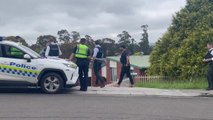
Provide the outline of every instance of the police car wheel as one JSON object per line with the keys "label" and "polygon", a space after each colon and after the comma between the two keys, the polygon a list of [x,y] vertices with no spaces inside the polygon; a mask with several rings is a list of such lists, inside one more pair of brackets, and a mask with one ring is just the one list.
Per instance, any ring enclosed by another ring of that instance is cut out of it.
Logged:
{"label": "police car wheel", "polygon": [[41,84],[41,89],[46,93],[51,94],[58,93],[62,90],[63,86],[63,80],[61,76],[59,74],[55,73],[48,73],[42,77]]}

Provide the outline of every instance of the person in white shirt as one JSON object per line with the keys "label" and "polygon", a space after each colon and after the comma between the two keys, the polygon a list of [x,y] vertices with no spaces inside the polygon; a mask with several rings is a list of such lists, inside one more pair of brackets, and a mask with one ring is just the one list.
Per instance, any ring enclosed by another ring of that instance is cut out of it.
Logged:
{"label": "person in white shirt", "polygon": [[45,53],[45,57],[50,58],[59,58],[60,55],[62,55],[62,53],[60,49],[59,45],[52,40],[50,40],[50,42],[46,49]]}
{"label": "person in white shirt", "polygon": [[207,76],[208,82],[208,88],[205,90],[213,90],[213,42],[208,42],[210,43],[207,43],[208,52],[204,58],[203,61],[204,62],[209,64],[208,72]]}
{"label": "person in white shirt", "polygon": [[96,78],[96,86],[100,85],[99,84],[99,80],[101,82],[101,86],[100,86],[101,88],[105,87],[105,81],[101,75],[100,71],[101,73],[101,71],[103,59],[103,52],[101,47],[99,41],[95,41],[96,46],[95,47],[93,51],[93,58],[94,62],[93,64],[93,68]]}

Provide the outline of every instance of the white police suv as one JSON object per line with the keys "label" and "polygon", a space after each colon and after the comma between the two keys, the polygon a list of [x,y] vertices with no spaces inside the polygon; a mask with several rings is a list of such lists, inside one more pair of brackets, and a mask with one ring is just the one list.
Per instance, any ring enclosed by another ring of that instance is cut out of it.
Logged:
{"label": "white police suv", "polygon": [[35,52],[29,48],[20,44],[13,42],[5,40],[4,39],[3,37],[0,37],[0,87],[7,86],[5,87],[18,86],[33,86],[40,87],[44,93],[58,93],[65,87],[69,87],[75,85],[78,78],[78,67],[74,63],[58,58],[55,59],[41,58],[40,55]]}

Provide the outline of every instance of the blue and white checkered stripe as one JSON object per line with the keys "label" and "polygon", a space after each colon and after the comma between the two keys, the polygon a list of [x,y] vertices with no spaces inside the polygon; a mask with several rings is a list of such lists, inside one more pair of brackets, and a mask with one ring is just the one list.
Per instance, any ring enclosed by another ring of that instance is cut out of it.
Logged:
{"label": "blue and white checkered stripe", "polygon": [[0,72],[5,73],[16,75],[18,75],[27,77],[31,77],[36,78],[38,75],[38,73],[35,73],[22,70],[17,70],[9,68],[6,68],[0,67]]}

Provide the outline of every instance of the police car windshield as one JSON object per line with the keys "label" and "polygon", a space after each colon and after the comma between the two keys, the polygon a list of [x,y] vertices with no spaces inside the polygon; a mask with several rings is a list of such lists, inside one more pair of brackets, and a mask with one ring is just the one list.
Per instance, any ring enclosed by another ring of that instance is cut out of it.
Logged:
{"label": "police car windshield", "polygon": [[24,48],[24,49],[32,54],[37,58],[41,58],[41,56],[37,53],[31,49],[23,45],[19,45],[23,48]]}

